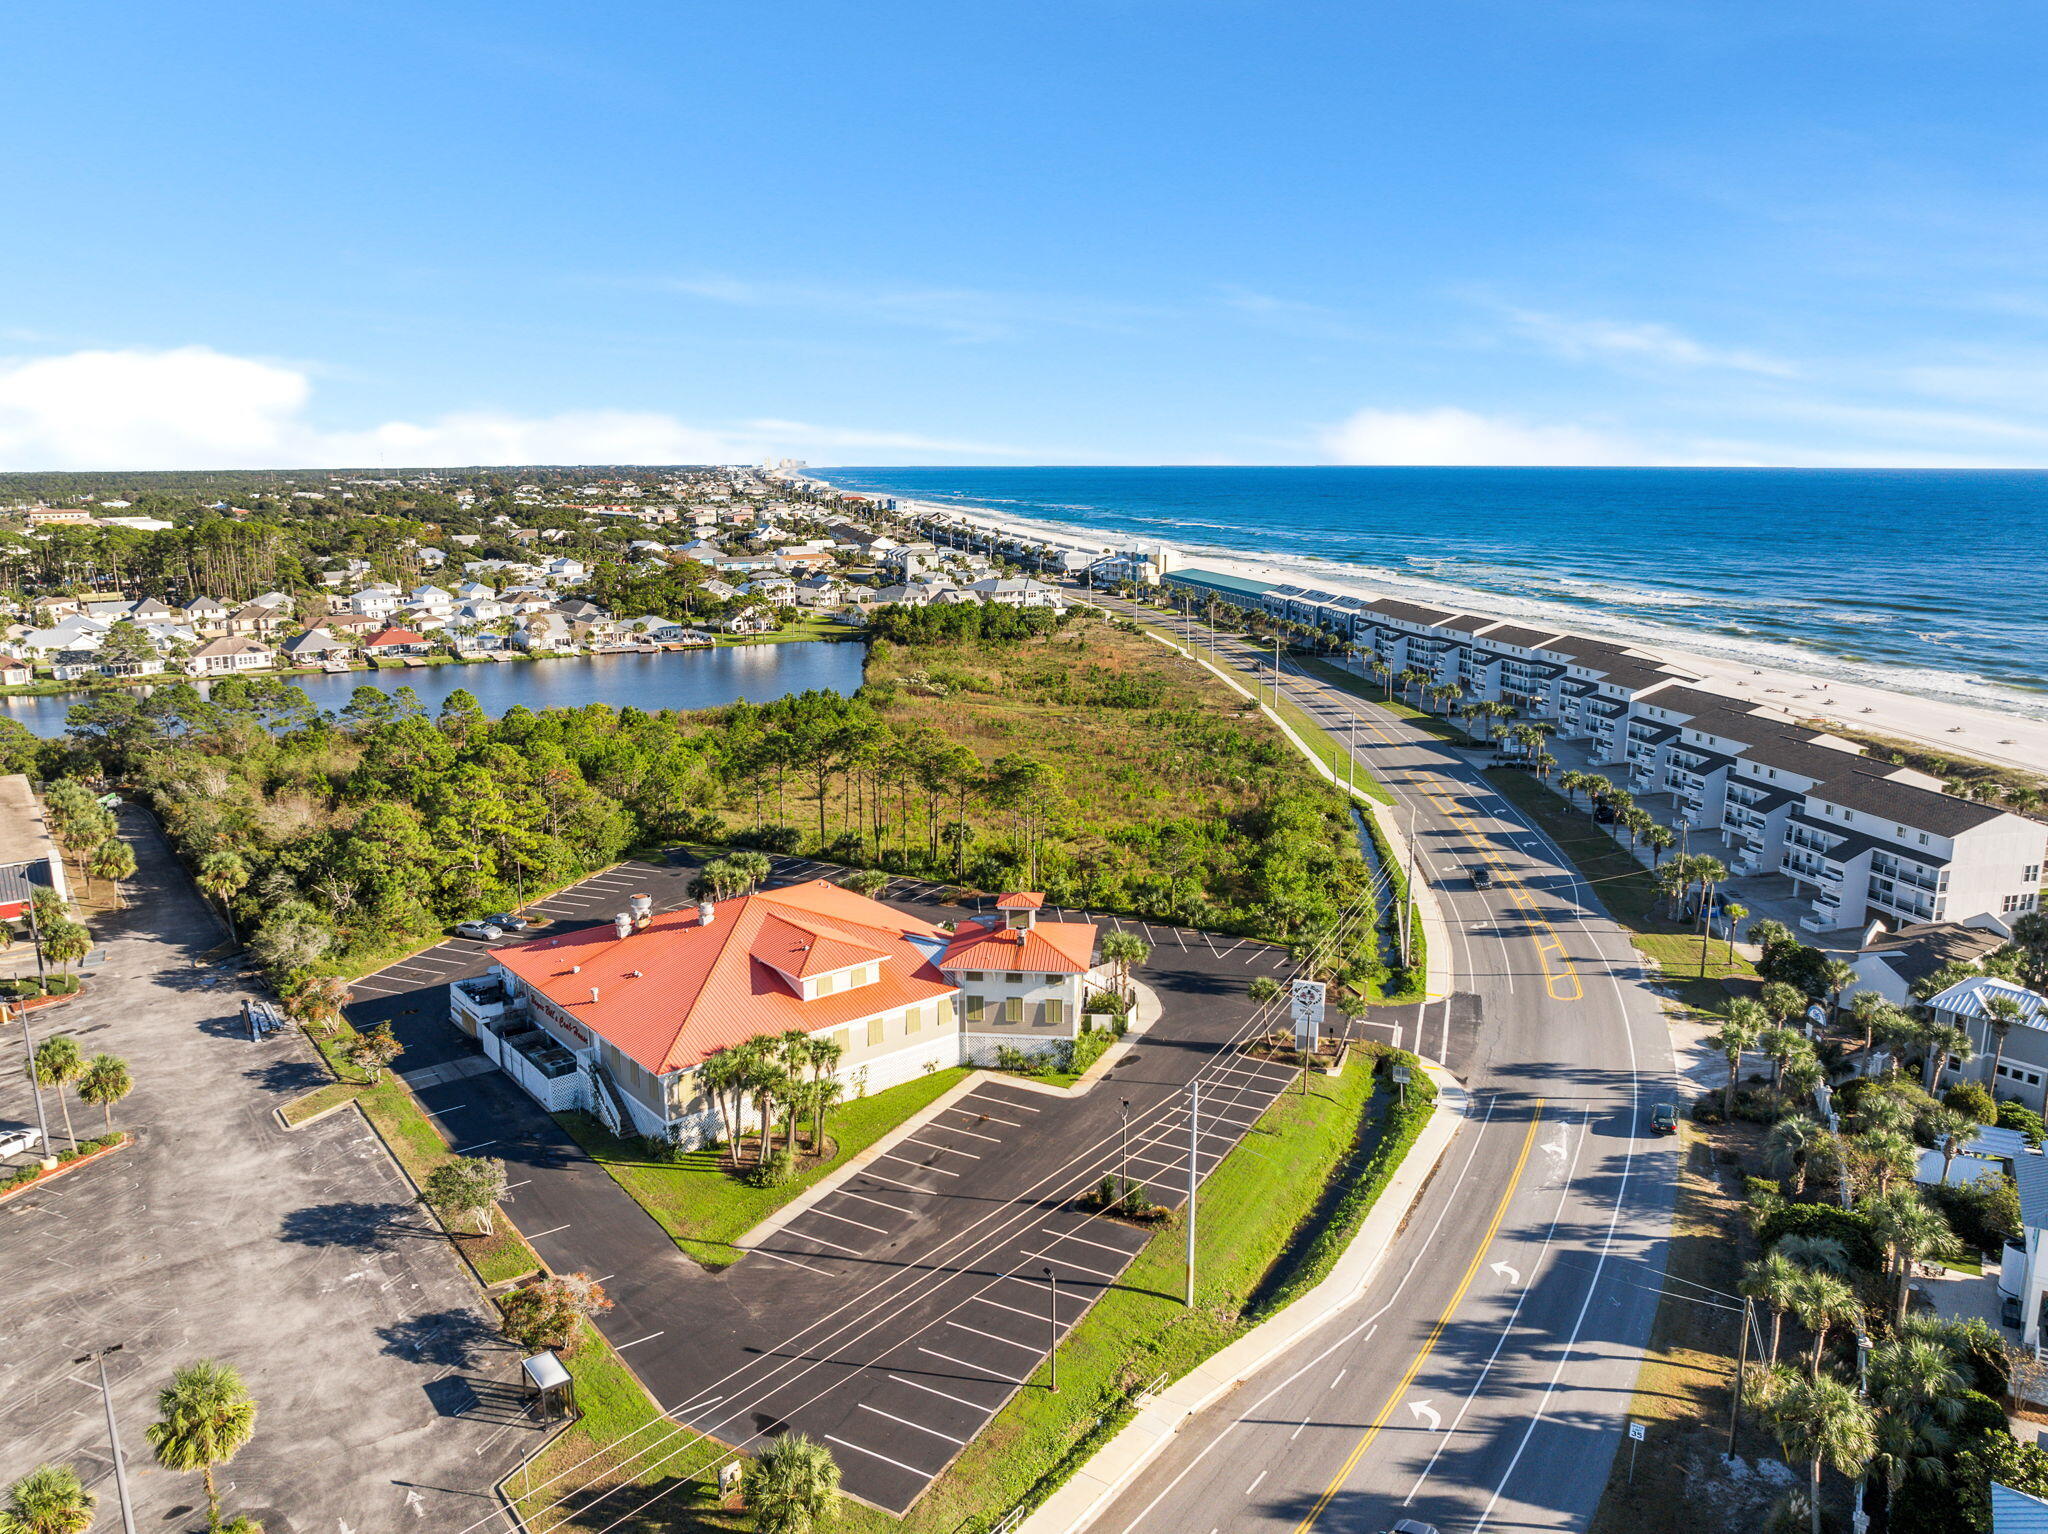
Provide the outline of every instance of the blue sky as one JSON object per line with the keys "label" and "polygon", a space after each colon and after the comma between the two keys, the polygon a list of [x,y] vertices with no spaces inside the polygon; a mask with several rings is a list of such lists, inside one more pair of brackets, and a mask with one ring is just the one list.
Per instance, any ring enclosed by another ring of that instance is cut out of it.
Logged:
{"label": "blue sky", "polygon": [[0,468],[805,457],[816,463],[1245,462],[2048,464],[2048,342],[2040,11],[2018,5],[1850,3],[1118,3],[463,3],[73,4],[13,9],[0,27],[8,236],[0,242]]}

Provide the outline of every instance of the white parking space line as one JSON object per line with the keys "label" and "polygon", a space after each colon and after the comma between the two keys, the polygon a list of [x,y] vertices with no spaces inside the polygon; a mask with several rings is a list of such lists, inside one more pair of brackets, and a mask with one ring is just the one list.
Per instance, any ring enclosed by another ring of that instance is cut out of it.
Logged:
{"label": "white parking space line", "polygon": [[978,1403],[956,1396],[921,1383],[889,1373],[886,1377],[893,1382],[907,1386],[969,1408],[986,1415],[995,1411],[995,1405]]}
{"label": "white parking space line", "polygon": [[893,1204],[850,1190],[842,1189],[839,1196],[854,1199],[896,1212],[907,1214],[913,1212],[900,1206]]}
{"label": "white parking space line", "polygon": [[1020,1383],[1024,1377],[1013,1377],[1001,1374],[991,1368],[965,1361],[923,1346],[918,1344],[917,1351],[969,1370],[979,1375],[986,1375],[996,1379],[1001,1379],[1013,1384]]}
{"label": "white parking space line", "polygon": [[948,1111],[960,1113],[967,1116],[1005,1124],[1011,1127],[1022,1127],[1021,1122],[1001,1118],[994,1114],[978,1113],[972,1110],[960,1107],[956,1107]]}
{"label": "white parking space line", "polygon": [[1055,1231],[1052,1227],[1041,1228],[1040,1233],[1053,1236],[1056,1240],[1069,1240],[1092,1246],[1122,1257],[1128,1257],[1133,1255],[1121,1248],[1082,1237],[1072,1232]]}
{"label": "white parking space line", "polygon": [[857,1406],[874,1414],[915,1430],[939,1437],[957,1445],[963,1445],[968,1441],[915,1422],[909,1419],[905,1419],[875,1407],[865,1402],[859,1402]]}
{"label": "white parking space line", "polygon": [[846,1247],[811,1233],[797,1233],[797,1238],[813,1242],[829,1250],[848,1255],[864,1255],[857,1249]]}
{"label": "white parking space line", "polygon": [[1044,1350],[1036,1344],[1016,1341],[992,1332],[953,1320],[947,1319],[945,1325],[1007,1345],[1037,1354]]}
{"label": "white parking space line", "polygon": [[1045,1313],[1026,1310],[990,1299],[985,1295],[975,1296],[978,1302],[1034,1321],[1045,1322],[1048,1318]]}
{"label": "white parking space line", "polygon": [[894,1160],[926,1170],[957,1179],[964,1174],[932,1166],[892,1153],[884,1153],[880,1159],[887,1159]]}
{"label": "white parking space line", "polygon": [[753,1254],[798,1267],[825,1277],[825,1270],[818,1269],[796,1259],[783,1256],[775,1252],[760,1248],[755,1248]]}
{"label": "white parking space line", "polygon": [[628,1342],[615,1345],[616,1349],[621,1351],[664,1334],[664,1331],[658,1331]]}
{"label": "white parking space line", "polygon": [[541,1237],[557,1233],[562,1230],[570,1229],[570,1223],[566,1223],[542,1231],[529,1233],[527,1237],[528,1241],[536,1240]]}
{"label": "white parking space line", "polygon": [[863,1454],[926,1479],[932,1479],[937,1473],[924,1470],[834,1435],[826,1434],[825,1438],[829,1441]]}
{"label": "white parking space line", "polygon": [[1001,1138],[962,1129],[955,1126],[950,1132],[966,1135],[970,1137],[980,1139],[988,1143],[1001,1144],[1005,1143]]}
{"label": "white parking space line", "polygon": [[1091,1268],[1067,1258],[1058,1256],[1048,1251],[1031,1251],[1025,1256],[1062,1264],[1081,1272],[1113,1282],[1119,1276],[1115,1273]]}
{"label": "white parking space line", "polygon": [[981,1155],[966,1152],[953,1147],[923,1140],[912,1136],[906,1143],[915,1144],[947,1153],[954,1154],[977,1160],[983,1159]]}
{"label": "white parking space line", "polygon": [[807,1213],[835,1220],[880,1234],[888,1234],[885,1229],[820,1208],[814,1208]]}
{"label": "white parking space line", "polygon": [[863,1168],[860,1174],[905,1190],[929,1195],[933,1190],[906,1183],[875,1172],[870,1168]]}
{"label": "white parking space line", "polygon": [[455,1150],[454,1154],[465,1155],[500,1142],[494,1139]]}
{"label": "white parking space line", "polygon": [[[1034,1114],[1041,1113],[1041,1109],[1023,1104],[996,1100],[999,1105],[1017,1111],[1022,1111]],[[968,1099],[973,1102],[979,1099]]]}

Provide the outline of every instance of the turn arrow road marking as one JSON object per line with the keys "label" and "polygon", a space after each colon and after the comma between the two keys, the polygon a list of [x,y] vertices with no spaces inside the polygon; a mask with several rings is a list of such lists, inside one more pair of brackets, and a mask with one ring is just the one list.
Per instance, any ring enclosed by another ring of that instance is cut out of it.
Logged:
{"label": "turn arrow road marking", "polygon": [[1496,1262],[1491,1265],[1491,1270],[1497,1274],[1505,1277],[1512,1286],[1519,1287],[1522,1282],[1518,1270],[1504,1262]]}
{"label": "turn arrow road marking", "polygon": [[1428,1430],[1432,1432],[1440,1431],[1441,1419],[1440,1414],[1424,1400],[1407,1402],[1408,1408],[1418,1421],[1426,1418],[1428,1422]]}

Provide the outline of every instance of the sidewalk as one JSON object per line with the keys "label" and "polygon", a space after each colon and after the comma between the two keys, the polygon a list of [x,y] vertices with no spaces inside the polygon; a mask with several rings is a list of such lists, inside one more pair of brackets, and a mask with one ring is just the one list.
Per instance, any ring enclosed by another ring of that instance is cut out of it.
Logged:
{"label": "sidewalk", "polygon": [[1424,1062],[1439,1091],[1438,1107],[1328,1277],[1308,1293],[1235,1341],[1146,1402],[1135,1418],[1019,1526],[1018,1534],[1080,1534],[1169,1443],[1182,1426],[1268,1364],[1302,1343],[1315,1329],[1364,1295],[1434,1167],[1452,1142],[1467,1113],[1467,1094],[1442,1068]]}

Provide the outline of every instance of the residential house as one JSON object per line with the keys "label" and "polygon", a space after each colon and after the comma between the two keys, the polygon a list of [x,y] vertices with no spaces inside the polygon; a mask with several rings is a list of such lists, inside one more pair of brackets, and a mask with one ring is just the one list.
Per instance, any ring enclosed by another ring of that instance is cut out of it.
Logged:
{"label": "residential house", "polygon": [[774,632],[779,625],[776,616],[770,608],[753,604],[719,621],[714,627],[731,634],[760,634]]}
{"label": "residential house", "polygon": [[1064,610],[1067,604],[1066,596],[1055,587],[1030,579],[1000,577],[974,582],[963,589],[986,604]]}
{"label": "residential house", "polygon": [[200,636],[212,637],[226,632],[226,624],[229,610],[225,605],[212,597],[201,596],[188,603],[183,610],[187,620]]}
{"label": "residential house", "polygon": [[373,659],[386,659],[422,655],[432,650],[433,644],[426,636],[416,630],[394,625],[383,629],[362,643],[363,652]]}
{"label": "residential house", "polygon": [[403,593],[395,586],[378,582],[352,594],[347,600],[348,611],[374,619],[389,619],[403,603]]}
{"label": "residential house", "polygon": [[1848,998],[1866,989],[1901,1007],[1915,1003],[1914,985],[1952,964],[1976,964],[2005,945],[2009,935],[1993,918],[1980,917],[1981,926],[1946,921],[1912,924],[1892,931],[1875,922],[1866,933],[1859,952],[1849,961],[1857,973],[1857,980],[1843,995]]}
{"label": "residential house", "polygon": [[[1997,1100],[2014,1100],[2037,1113],[2048,1112],[2048,999],[2010,980],[1988,975],[1971,976],[1929,998],[1924,1005],[1936,1026],[1958,1028],[1968,1035],[1977,1054],[1961,1065],[1950,1064],[1934,1087],[1935,1091],[1958,1080],[1972,1080],[1988,1086]],[[1987,1004],[1995,999],[2010,1005],[2016,1017],[2007,1025]],[[2001,1046],[1994,1023],[2005,1029]]]}
{"label": "residential house", "polygon": [[1042,896],[1007,897],[992,916],[949,932],[823,880],[657,915],[641,896],[610,923],[493,951],[491,973],[451,986],[451,1015],[513,1079],[553,1112],[575,1107],[594,1113],[617,1133],[647,1135],[694,1148],[722,1135],[721,1108],[700,1086],[699,1070],[710,1055],[760,1034],[800,1033],[832,1039],[842,1051],[834,1073],[848,1097],[881,1090],[935,1070],[992,1058],[1001,1046],[1047,1054],[1076,1038],[1093,961],[1094,924],[1042,921]]}
{"label": "residential house", "polygon": [[242,635],[229,635],[210,641],[195,652],[187,662],[187,669],[196,676],[215,676],[270,669],[276,664],[276,651],[259,640]]}
{"label": "residential house", "polygon": [[323,627],[317,627],[297,635],[282,647],[282,653],[287,663],[296,666],[323,665],[331,661],[347,659],[356,650],[356,640],[345,638]]}

